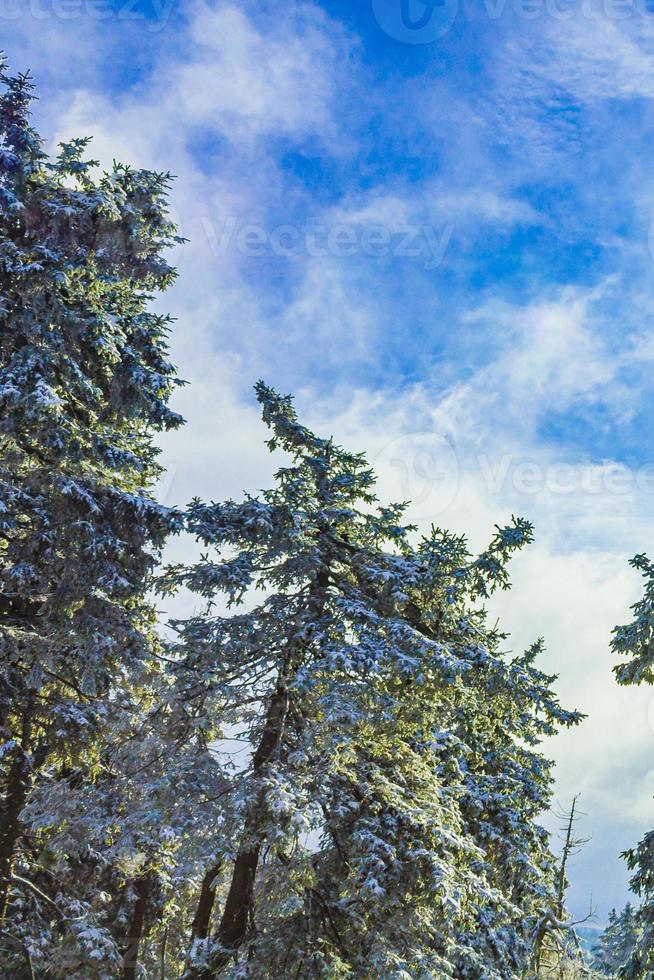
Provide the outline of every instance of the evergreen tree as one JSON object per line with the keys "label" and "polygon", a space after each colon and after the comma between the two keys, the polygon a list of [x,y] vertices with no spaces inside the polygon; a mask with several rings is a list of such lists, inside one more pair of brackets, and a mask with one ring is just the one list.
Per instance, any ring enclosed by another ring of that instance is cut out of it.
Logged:
{"label": "evergreen tree", "polygon": [[126,952],[111,915],[120,892],[126,921],[132,921],[139,902],[125,851],[122,868],[111,860],[112,838],[126,837],[121,822],[134,787],[120,767],[121,742],[131,743],[143,724],[143,698],[153,666],[155,612],[146,594],[157,555],[168,534],[179,526],[179,515],[155,502],[151,489],[160,472],[152,433],[180,425],[180,418],[166,406],[176,380],[166,352],[167,318],[148,311],[151,294],[170,285],[174,275],[161,254],[177,238],[165,211],[169,176],[119,166],[95,179],[95,164],[85,158],[87,140],[73,140],[50,160],[29,120],[32,86],[28,76],[10,77],[2,64],[0,108],[0,708],[0,923],[2,927],[0,970],[4,976],[29,976],[46,968],[53,976],[109,976]]}
{"label": "evergreen tree", "polygon": [[[654,684],[654,566],[643,553],[634,557],[629,563],[645,577],[644,596],[632,607],[634,614],[632,622],[627,625],[616,627],[613,634],[612,649],[616,654],[629,657],[628,662],[617,665],[614,669],[619,684]],[[637,947],[623,971],[624,976],[630,978],[648,978],[654,975],[654,829],[646,834],[637,847],[626,852],[625,856],[629,869],[634,872],[630,886],[642,901],[637,914],[640,935]]]}
{"label": "evergreen tree", "polygon": [[[614,908],[610,913],[607,926],[602,932],[593,952],[593,966],[602,976],[619,977],[629,962],[640,943],[642,932],[638,919],[638,915],[632,904],[628,902],[624,909],[618,914]],[[645,976],[646,974],[631,973],[632,976]]]}
{"label": "evergreen tree", "polygon": [[502,655],[504,636],[488,625],[482,602],[494,588],[509,586],[506,565],[511,553],[531,539],[531,526],[520,519],[497,532],[487,552],[473,559],[463,539],[437,529],[413,546],[413,529],[402,524],[403,506],[379,506],[374,493],[374,477],[363,456],[351,454],[299,424],[291,400],[258,383],[257,394],[272,434],[268,446],[288,454],[272,490],[239,502],[191,504],[186,524],[208,550],[197,565],[170,568],[164,586],[171,591],[183,585],[210,602],[206,611],[174,625],[180,637],[175,672],[183,727],[209,742],[242,739],[249,751],[233,768],[216,810],[216,834],[195,917],[204,926],[193,934],[187,977],[243,976],[519,978],[533,973],[537,941],[549,930],[558,929],[555,862],[537,818],[549,800],[550,765],[536,749],[542,737],[579,719],[559,706],[548,678],[534,666],[542,644],[511,660]]}

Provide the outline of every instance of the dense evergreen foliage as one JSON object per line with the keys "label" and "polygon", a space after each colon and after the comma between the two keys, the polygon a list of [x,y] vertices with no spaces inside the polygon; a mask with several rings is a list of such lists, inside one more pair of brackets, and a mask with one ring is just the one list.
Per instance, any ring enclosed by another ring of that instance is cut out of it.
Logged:
{"label": "dense evergreen foliage", "polygon": [[608,924],[601,934],[593,953],[593,965],[596,971],[603,976],[618,977],[630,961],[639,945],[642,935],[642,931],[636,910],[630,902],[619,914],[615,909],[610,912]]}
{"label": "dense evergreen foliage", "polygon": [[550,766],[537,750],[539,739],[578,718],[559,707],[547,677],[534,666],[542,644],[511,660],[500,653],[504,637],[488,625],[480,600],[508,582],[506,564],[511,553],[531,540],[531,527],[521,519],[497,531],[486,553],[472,558],[463,539],[437,529],[415,544],[402,521],[403,506],[379,506],[373,493],[374,477],[364,459],[320,438],[298,423],[291,401],[259,383],[256,391],[272,435],[268,446],[288,454],[272,490],[239,503],[191,504],[186,524],[209,550],[196,566],[169,569],[167,588],[184,585],[212,602],[206,614],[175,624],[179,634],[179,714],[207,740],[242,738],[250,748],[249,759],[230,774],[214,818],[217,828],[209,864],[219,911],[215,928],[195,937],[190,959],[197,976],[225,975],[232,959],[255,975],[395,977],[423,976],[504,978],[526,976],[536,969],[540,943],[565,925],[557,919],[554,861],[536,818],[549,802]]}
{"label": "dense evergreen foliage", "polygon": [[[166,357],[167,319],[147,311],[150,292],[168,287],[174,276],[161,253],[176,237],[165,211],[167,176],[118,167],[94,180],[83,140],[62,146],[56,159],[49,160],[29,122],[31,84],[27,77],[11,78],[3,70],[0,109],[0,695],[2,818],[0,829],[0,918],[3,924],[3,976],[47,968],[60,976],[92,976],[97,955],[120,959],[120,937],[115,935],[119,906],[133,906],[128,876],[109,860],[121,832],[116,817],[126,805],[120,796],[116,754],[141,723],[140,687],[144,673],[151,669],[155,614],[145,594],[159,548],[178,523],[178,515],[157,505],[149,490],[159,474],[151,433],[180,424],[166,404],[175,379]],[[107,799],[93,818],[85,811],[102,786]],[[135,844],[123,841],[125,863]]]}
{"label": "dense evergreen foliage", "polygon": [[[627,662],[616,666],[615,671],[619,684],[654,684],[654,565],[644,554],[633,557],[631,566],[640,571],[645,579],[644,595],[633,607],[634,618],[629,624],[617,627],[614,631],[612,646],[615,653],[629,658]],[[625,854],[628,866],[633,873],[631,884],[633,890],[642,901],[638,912],[639,942],[621,975],[630,979],[654,976],[654,830],[651,830],[636,847]]]}
{"label": "dense evergreen foliage", "polygon": [[[152,489],[160,474],[154,437],[182,423],[167,403],[178,381],[167,355],[168,318],[152,313],[150,300],[174,281],[165,250],[179,238],[165,211],[169,176],[119,166],[104,174],[86,156],[87,140],[72,141],[50,159],[30,124],[31,80],[11,77],[2,66],[0,120],[0,976],[23,978],[364,978],[498,980],[587,974],[564,903],[568,847],[559,863],[538,820],[549,804],[553,773],[541,742],[581,716],[563,709],[539,664],[541,640],[517,657],[505,652],[507,637],[488,621],[484,604],[494,590],[508,588],[509,557],[531,541],[532,525],[519,518],[496,530],[486,551],[472,555],[464,538],[435,527],[422,537],[404,521],[406,505],[381,503],[365,456],[349,452],[299,423],[292,400],[260,382],[255,390],[279,466],[273,487],[255,496],[213,504],[194,499],[185,512],[158,505]],[[631,927],[638,944],[625,976],[651,975],[652,843],[648,838],[629,858],[644,907],[611,919],[598,954],[598,969],[614,970]],[[621,682],[651,681],[652,567],[640,557],[649,585],[633,625],[616,632],[615,649],[633,656],[618,674]],[[169,535],[184,528],[205,549],[198,563],[161,568],[161,551]],[[165,633],[151,597],[188,590],[198,611]]]}

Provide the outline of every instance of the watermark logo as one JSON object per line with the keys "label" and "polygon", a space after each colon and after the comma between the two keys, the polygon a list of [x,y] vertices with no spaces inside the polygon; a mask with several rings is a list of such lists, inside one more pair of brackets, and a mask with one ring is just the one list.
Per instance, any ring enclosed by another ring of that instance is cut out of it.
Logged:
{"label": "watermark logo", "polygon": [[201,220],[204,233],[212,254],[220,259],[232,251],[246,258],[259,258],[270,256],[288,259],[299,258],[326,258],[347,259],[358,255],[376,259],[391,258],[418,259],[425,270],[434,270],[442,264],[455,227],[447,224],[437,228],[427,224],[368,225],[340,223],[327,225],[309,217],[302,225],[285,224],[269,228],[258,222],[244,222],[232,217],[217,223],[207,214]]}
{"label": "watermark logo", "polygon": [[458,11],[458,0],[372,0],[373,13],[381,29],[392,38],[403,43],[421,45],[432,43],[445,36],[454,24]]}
{"label": "watermark logo", "polygon": [[592,22],[607,21],[620,22],[631,19],[651,19],[654,12],[654,0],[460,0],[372,0],[373,13],[381,29],[392,38],[402,43],[418,45],[430,44],[446,36],[451,29],[458,15],[467,21],[479,21],[485,19],[491,22],[498,22],[505,17],[525,21],[548,19],[559,22],[566,22],[573,19]]}
{"label": "watermark logo", "polygon": [[633,470],[614,461],[593,465],[575,465],[563,462],[543,462],[510,453],[492,457],[482,453],[462,457],[447,437],[439,433],[422,431],[399,436],[389,441],[371,462],[381,481],[381,494],[385,499],[410,502],[410,520],[437,521],[457,498],[463,472],[485,495],[516,503],[537,500],[551,503],[552,533],[560,531],[556,523],[576,509],[582,516],[587,499],[604,500],[607,507],[614,507],[619,500],[633,500],[654,495],[654,464],[645,464]]}
{"label": "watermark logo", "polygon": [[633,470],[614,461],[593,465],[574,465],[566,462],[542,463],[531,459],[515,456],[511,453],[492,458],[484,454],[477,455],[474,460],[482,485],[489,494],[503,496],[540,497],[580,499],[585,497],[610,498],[650,495],[654,494],[654,466],[648,463]]}
{"label": "watermark logo", "polygon": [[73,21],[84,18],[98,22],[113,20],[141,24],[145,30],[155,33],[160,31],[167,25],[174,0],[103,0],[0,0],[0,21],[15,21],[25,17],[38,21],[56,20]]}
{"label": "watermark logo", "polygon": [[384,485],[384,495],[387,499],[412,502],[408,517],[412,520],[436,520],[455,501],[459,485],[459,471],[457,455],[451,442],[439,432],[416,432],[402,435],[387,443],[372,462],[372,468],[381,475]]}

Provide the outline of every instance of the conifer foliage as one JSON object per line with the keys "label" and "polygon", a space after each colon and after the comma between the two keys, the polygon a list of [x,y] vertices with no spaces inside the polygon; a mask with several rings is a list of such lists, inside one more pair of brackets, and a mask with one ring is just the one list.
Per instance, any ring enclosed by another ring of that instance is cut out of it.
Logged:
{"label": "conifer foliage", "polygon": [[599,939],[593,953],[593,966],[598,973],[603,976],[616,977],[623,975],[622,971],[627,967],[642,939],[642,930],[640,926],[638,914],[633,905],[629,901],[619,914],[614,908],[610,913],[608,922]]}
{"label": "conifer foliage", "polygon": [[[520,519],[497,531],[488,550],[475,559],[462,539],[435,528],[414,546],[412,528],[402,525],[403,506],[380,506],[374,494],[374,477],[365,460],[316,435],[299,423],[291,401],[259,382],[256,390],[271,436],[268,446],[287,454],[272,490],[239,502],[191,504],[186,524],[208,550],[196,566],[169,568],[166,588],[185,586],[211,602],[207,612],[177,624],[179,692],[188,725],[200,729],[204,738],[245,740],[250,754],[232,774],[215,825],[231,830],[217,834],[210,868],[215,925],[193,941],[188,976],[242,976],[372,977],[524,977],[536,969],[537,945],[551,929],[558,929],[554,863],[537,818],[549,798],[550,765],[536,750],[540,738],[579,717],[560,708],[547,677],[534,666],[542,644],[511,660],[501,655],[503,636],[488,626],[481,600],[508,582],[506,562],[531,536],[531,525]],[[207,922],[205,894],[199,897]]]}
{"label": "conifer foliage", "polygon": [[[632,608],[634,615],[630,624],[616,627],[613,634],[612,649],[617,655],[629,658],[627,662],[620,663],[614,669],[619,684],[638,685],[642,683],[654,684],[654,565],[643,553],[631,559],[631,566],[641,572],[645,580],[644,595]],[[645,835],[636,847],[626,852],[625,857],[629,868],[633,873],[630,886],[642,902],[637,913],[639,941],[632,955],[623,969],[623,976],[629,978],[640,978],[654,975],[654,829]]]}
{"label": "conifer foliage", "polygon": [[[32,86],[28,76],[11,77],[2,65],[0,107],[0,705],[1,759],[0,881],[1,975],[29,976],[44,965],[57,976],[94,976],[94,961],[120,955],[109,932],[114,923],[102,920],[99,881],[89,901],[81,883],[101,858],[91,856],[93,835],[75,841],[72,800],[76,793],[113,783],[112,754],[118,728],[127,738],[141,677],[152,657],[154,612],[145,595],[158,551],[180,516],[156,504],[150,490],[159,473],[152,434],[182,421],[166,405],[176,380],[166,354],[167,319],[148,311],[149,294],[168,287],[174,276],[162,253],[177,238],[166,213],[167,176],[118,166],[96,178],[93,161],[85,160],[86,139],[64,144],[55,160],[47,157],[29,119]],[[113,823],[122,806],[115,800]]]}

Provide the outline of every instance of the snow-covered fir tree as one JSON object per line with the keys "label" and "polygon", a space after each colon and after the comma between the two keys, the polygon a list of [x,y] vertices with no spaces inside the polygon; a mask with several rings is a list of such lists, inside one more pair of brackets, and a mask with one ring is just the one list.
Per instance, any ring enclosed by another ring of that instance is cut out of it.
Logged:
{"label": "snow-covered fir tree", "polygon": [[165,248],[177,239],[166,212],[168,176],[119,166],[98,176],[82,139],[63,145],[55,159],[48,158],[29,118],[32,89],[28,76],[11,77],[2,65],[0,111],[0,781],[2,791],[0,830],[0,973],[5,976],[103,977],[129,973],[129,940],[137,926],[150,867],[137,829],[139,784],[129,777],[148,758],[143,721],[151,707],[150,679],[155,673],[155,612],[146,595],[158,550],[179,523],[179,514],[157,504],[151,491],[160,471],[152,433],[181,423],[166,404],[176,380],[167,356],[168,318],[148,311],[150,295],[168,286],[175,275],[165,260]]}
{"label": "snow-covered fir tree", "polygon": [[[629,901],[619,914],[615,909],[610,912],[607,926],[602,932],[593,951],[593,967],[601,976],[620,977],[624,968],[628,965],[640,943],[642,932],[637,912]],[[632,976],[646,976],[646,974],[631,973]]]}
{"label": "snow-covered fir tree", "polygon": [[239,502],[191,504],[186,524],[207,550],[197,565],[170,568],[164,584],[169,591],[184,586],[210,602],[206,611],[174,624],[179,637],[175,667],[180,725],[207,743],[240,740],[246,744],[214,805],[217,834],[198,843],[210,852],[194,918],[203,928],[194,932],[185,975],[189,977],[448,977],[504,980],[535,975],[543,938],[567,926],[558,913],[555,862],[537,818],[548,804],[552,772],[537,746],[543,737],[580,717],[561,708],[551,688],[553,680],[535,667],[541,644],[512,659],[501,653],[505,637],[487,623],[482,601],[496,588],[508,587],[507,559],[531,539],[531,525],[520,519],[497,531],[487,551],[473,558],[464,539],[438,529],[414,544],[414,529],[403,525],[403,505],[381,506],[374,495],[374,476],[364,458],[315,435],[299,423],[291,401],[259,382],[256,390],[271,436],[268,446],[287,454],[273,489]]}
{"label": "snow-covered fir tree", "polygon": [[[654,684],[654,565],[643,553],[632,558],[630,564],[642,574],[645,579],[644,596],[632,607],[634,615],[631,623],[615,628],[611,647],[616,654],[629,658],[627,662],[616,665],[615,672],[619,684]],[[624,855],[629,868],[633,873],[630,886],[641,901],[637,916],[640,933],[638,945],[622,972],[623,977],[631,978],[649,978],[654,976],[654,829],[647,833],[640,843]]]}

